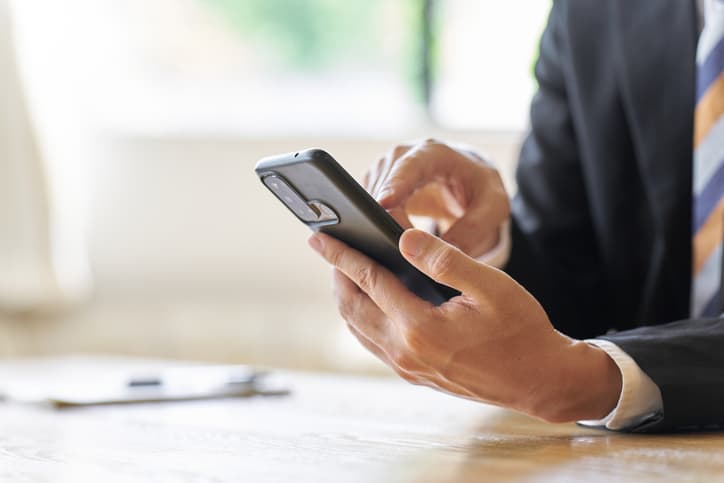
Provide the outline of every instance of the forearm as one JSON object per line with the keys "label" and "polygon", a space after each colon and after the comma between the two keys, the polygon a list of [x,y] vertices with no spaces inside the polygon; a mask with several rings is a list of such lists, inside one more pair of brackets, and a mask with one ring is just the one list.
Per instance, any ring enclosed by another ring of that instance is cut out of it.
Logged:
{"label": "forearm", "polygon": [[549,360],[540,362],[545,365],[556,369],[551,370],[544,387],[533,399],[533,404],[528,411],[530,414],[550,422],[567,422],[590,419],[602,419],[616,407],[621,392],[622,384],[621,372],[616,364],[603,350],[582,341],[572,340],[569,347],[560,353],[551,355]]}

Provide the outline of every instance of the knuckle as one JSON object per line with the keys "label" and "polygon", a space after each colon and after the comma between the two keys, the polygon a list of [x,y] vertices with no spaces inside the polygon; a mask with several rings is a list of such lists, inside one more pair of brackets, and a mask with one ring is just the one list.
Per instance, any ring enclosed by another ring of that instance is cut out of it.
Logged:
{"label": "knuckle", "polygon": [[455,252],[449,248],[444,248],[436,251],[430,259],[429,264],[430,271],[434,278],[447,278],[452,273],[455,260]]}
{"label": "knuckle", "polygon": [[488,179],[485,181],[488,186],[491,186],[491,190],[498,196],[503,197],[507,199],[508,197],[505,187],[505,184],[500,173],[496,169],[492,168],[485,168],[487,171],[486,175]]}
{"label": "knuckle", "polygon": [[355,311],[354,307],[354,303],[348,298],[339,297],[338,300],[338,311],[341,317],[347,322],[350,329],[352,329],[352,325],[348,322],[353,318]]}
{"label": "knuckle", "polygon": [[411,179],[410,171],[414,168],[414,160],[409,159],[405,159],[405,160],[398,162],[391,170],[384,184],[386,185],[395,184],[403,184],[407,182]]}
{"label": "knuckle", "polygon": [[407,156],[396,161],[390,172],[390,174],[397,178],[397,177],[409,175],[416,171],[427,155],[423,150],[415,149],[409,152]]}
{"label": "knuckle", "polygon": [[443,381],[451,382],[456,380],[456,376],[459,376],[459,371],[452,368],[451,364],[446,364],[436,369],[438,377]]}
{"label": "knuckle", "polygon": [[408,327],[402,330],[401,337],[404,346],[409,353],[418,354],[423,353],[425,349],[425,343],[424,338],[419,329]]}
{"label": "knuckle", "polygon": [[511,206],[510,199],[507,194],[505,190],[502,186],[498,191],[499,201],[499,206],[501,206],[503,212],[506,218],[510,215],[511,211]]}
{"label": "knuckle", "polygon": [[390,356],[390,358],[396,369],[396,371],[402,370],[408,372],[413,366],[413,360],[410,353],[402,349],[400,349],[393,352]]}
{"label": "knuckle", "polygon": [[393,368],[393,369],[397,375],[407,382],[414,385],[420,385],[421,383],[419,379],[415,376],[409,372],[402,370],[398,368]]}
{"label": "knuckle", "polygon": [[330,250],[327,254],[329,261],[332,265],[336,267],[340,267],[342,265],[343,261],[343,255],[342,251],[336,250]]}
{"label": "knuckle", "polygon": [[507,197],[507,195],[504,200],[501,204],[502,208],[502,216],[503,220],[504,220],[508,219],[511,215],[511,208],[510,203]]}
{"label": "knuckle", "polygon": [[406,153],[409,149],[409,146],[400,144],[393,147],[388,156],[389,158],[396,159],[400,157]]}
{"label": "knuckle", "polygon": [[377,269],[371,266],[366,265],[358,268],[355,274],[355,279],[358,285],[363,291],[367,292],[375,286],[377,282],[378,277],[378,273]]}
{"label": "knuckle", "polygon": [[445,142],[435,138],[428,138],[420,145],[421,149],[429,153],[434,153],[437,157],[445,157],[445,158],[461,154]]}
{"label": "knuckle", "polygon": [[509,218],[511,213],[511,206],[509,198],[502,186],[493,190],[492,190],[485,200],[480,199],[482,205],[480,209],[486,209],[489,213],[489,220],[483,220],[489,222],[501,222]]}

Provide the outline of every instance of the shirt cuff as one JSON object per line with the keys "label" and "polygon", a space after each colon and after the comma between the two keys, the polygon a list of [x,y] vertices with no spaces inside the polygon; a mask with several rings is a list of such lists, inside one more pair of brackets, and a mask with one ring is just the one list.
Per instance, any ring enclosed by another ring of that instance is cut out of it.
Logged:
{"label": "shirt cuff", "polygon": [[650,419],[663,414],[663,402],[660,389],[627,353],[610,341],[594,339],[584,341],[598,347],[606,352],[616,363],[622,375],[622,390],[616,407],[604,419],[596,420],[578,421],[581,425],[596,427],[605,427],[611,430],[624,430],[636,427]]}
{"label": "shirt cuff", "polygon": [[511,249],[511,236],[510,221],[506,220],[500,227],[498,242],[496,246],[486,253],[477,258],[477,261],[500,269],[506,264],[509,258]]}

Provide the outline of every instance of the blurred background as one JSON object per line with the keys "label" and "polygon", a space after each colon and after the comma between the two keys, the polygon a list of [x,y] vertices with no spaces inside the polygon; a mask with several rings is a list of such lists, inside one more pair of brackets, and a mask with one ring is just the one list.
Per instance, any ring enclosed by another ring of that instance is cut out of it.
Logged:
{"label": "blurred background", "polygon": [[69,0],[0,0],[0,290],[0,357],[93,353],[148,356],[326,370],[385,371],[346,331],[332,299],[329,269],[306,246],[307,231],[262,186],[251,169],[262,156],[316,146],[328,150],[357,178],[395,144],[425,137],[468,143],[497,163],[512,193],[515,189],[511,177],[535,84],[531,70],[551,2],[538,0]]}

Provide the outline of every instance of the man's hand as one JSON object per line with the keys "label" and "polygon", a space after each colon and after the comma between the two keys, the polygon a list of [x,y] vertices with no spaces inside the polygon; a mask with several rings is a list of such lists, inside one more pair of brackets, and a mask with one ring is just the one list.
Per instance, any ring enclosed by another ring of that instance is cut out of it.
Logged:
{"label": "man's hand", "polygon": [[615,363],[600,349],[569,338],[554,330],[541,306],[527,291],[503,272],[475,261],[456,248],[425,232],[413,229],[406,231],[400,239],[399,248],[408,261],[437,281],[460,290],[462,294],[437,307],[414,296],[393,274],[364,255],[332,237],[319,233],[310,237],[309,244],[335,267],[334,280],[339,309],[350,329],[363,345],[407,380],[459,396],[511,408],[554,422],[604,418],[615,406],[621,390],[621,375]]}
{"label": "man's hand", "polygon": [[435,220],[442,231],[442,238],[474,258],[489,252],[497,243],[501,225],[509,218],[510,212],[509,200],[498,172],[474,152],[455,148],[441,142],[429,139],[413,145],[401,145],[394,148],[367,173],[364,180],[365,188],[405,227],[409,226],[406,218],[413,215],[429,217]]}

